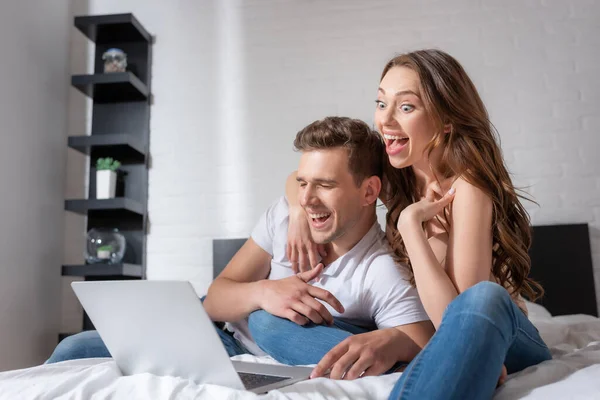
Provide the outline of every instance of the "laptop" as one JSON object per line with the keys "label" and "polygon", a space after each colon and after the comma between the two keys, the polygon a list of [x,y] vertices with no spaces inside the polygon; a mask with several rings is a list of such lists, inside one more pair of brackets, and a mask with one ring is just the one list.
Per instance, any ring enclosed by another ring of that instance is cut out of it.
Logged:
{"label": "laptop", "polygon": [[72,288],[124,376],[145,373],[163,376],[175,376],[201,383],[209,383],[257,393],[263,393],[307,379],[313,368],[263,364],[237,361],[230,359],[212,322],[203,307],[191,284],[186,281],[102,281],[72,282]]}

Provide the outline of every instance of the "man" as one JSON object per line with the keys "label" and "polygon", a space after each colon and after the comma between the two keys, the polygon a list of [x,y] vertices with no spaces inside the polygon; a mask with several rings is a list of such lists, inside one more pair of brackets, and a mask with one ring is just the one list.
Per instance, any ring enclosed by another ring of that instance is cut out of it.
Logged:
{"label": "man", "polygon": [[388,370],[398,362],[409,362],[426,343],[434,332],[415,290],[408,282],[401,266],[396,265],[376,217],[375,208],[380,189],[384,150],[381,138],[362,121],[337,117],[329,117],[309,125],[297,134],[294,144],[302,153],[297,178],[300,185],[299,198],[309,220],[313,241],[324,245],[326,254],[316,268],[295,275],[286,254],[289,209],[285,198],[278,199],[262,216],[251,236],[209,288],[204,304],[206,310],[214,321],[229,321],[227,327],[240,347],[256,355],[268,354],[281,362],[292,364],[318,364],[312,376],[320,376],[329,371],[332,378],[352,379],[364,375],[378,375]]}
{"label": "man", "polygon": [[[247,241],[212,284],[204,301],[204,307],[213,321],[227,321],[227,331],[217,329],[229,356],[246,353],[260,355],[269,354],[279,361],[291,364],[319,364],[312,376],[320,376],[330,369],[332,378],[352,379],[362,375],[378,375],[388,370],[398,362],[409,362],[431,337],[433,329],[414,289],[405,278],[402,267],[395,264],[376,218],[375,205],[381,186],[383,147],[381,140],[364,122],[347,118],[329,117],[311,124],[297,134],[294,146],[303,152],[298,171],[301,202],[310,219],[313,240],[325,245],[326,255],[316,268],[296,275],[285,254],[288,222],[287,202],[285,198],[278,199],[263,215]],[[48,362],[77,358],[110,356],[97,332],[89,331],[66,338],[57,347]]]}

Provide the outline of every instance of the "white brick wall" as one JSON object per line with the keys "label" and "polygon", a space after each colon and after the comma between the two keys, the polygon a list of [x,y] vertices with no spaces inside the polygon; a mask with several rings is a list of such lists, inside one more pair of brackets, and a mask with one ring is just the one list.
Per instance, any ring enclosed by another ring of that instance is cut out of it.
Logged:
{"label": "white brick wall", "polygon": [[211,246],[212,238],[247,236],[260,213],[282,191],[286,175],[297,166],[298,156],[291,151],[294,133],[313,120],[331,114],[354,116],[372,122],[373,102],[381,68],[394,53],[426,47],[438,47],[454,55],[464,65],[481,92],[500,135],[506,159],[517,185],[528,186],[541,207],[527,206],[536,224],[590,222],[597,287],[600,291],[600,162],[595,154],[600,145],[600,85],[597,76],[600,65],[600,1],[503,0],[415,1],[378,0],[298,1],[231,0],[156,2],[141,0],[89,0],[89,13],[133,12],[155,36],[153,90],[156,102],[152,112],[150,191],[149,203],[151,230],[148,240],[148,277],[192,279],[200,293],[210,284],[212,263]]}

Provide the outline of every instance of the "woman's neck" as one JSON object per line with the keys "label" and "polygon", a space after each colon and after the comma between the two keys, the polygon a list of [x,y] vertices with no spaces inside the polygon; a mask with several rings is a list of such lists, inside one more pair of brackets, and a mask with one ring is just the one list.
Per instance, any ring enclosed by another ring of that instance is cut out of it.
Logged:
{"label": "woman's neck", "polygon": [[438,195],[442,196],[446,191],[450,189],[451,184],[454,180],[453,176],[445,179],[439,171],[439,167],[441,155],[441,150],[438,146],[429,157],[426,153],[421,160],[411,166],[415,174],[418,191],[423,196],[425,196],[429,188],[433,189]]}

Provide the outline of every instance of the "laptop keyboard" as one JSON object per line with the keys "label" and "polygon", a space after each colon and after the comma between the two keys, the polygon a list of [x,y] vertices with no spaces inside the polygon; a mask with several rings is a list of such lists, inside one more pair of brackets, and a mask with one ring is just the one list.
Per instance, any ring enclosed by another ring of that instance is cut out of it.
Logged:
{"label": "laptop keyboard", "polygon": [[238,373],[246,389],[249,390],[278,382],[289,379],[290,377],[275,376],[238,372]]}

